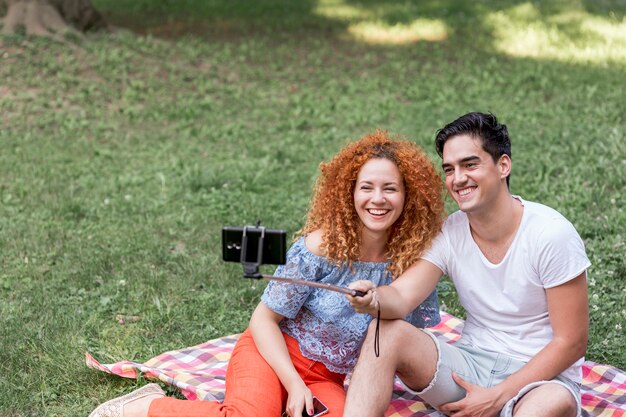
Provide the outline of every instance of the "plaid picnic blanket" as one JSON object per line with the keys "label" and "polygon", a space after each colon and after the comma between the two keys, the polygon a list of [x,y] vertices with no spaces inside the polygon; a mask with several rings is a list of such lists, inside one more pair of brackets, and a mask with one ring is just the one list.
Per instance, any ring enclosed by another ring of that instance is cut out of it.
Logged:
{"label": "plaid picnic blanket", "polygon": [[[128,378],[137,378],[140,372],[147,378],[156,379],[177,388],[190,400],[204,399],[208,393],[220,399],[224,398],[226,368],[233,348],[240,335],[230,335],[194,346],[161,354],[143,363],[123,361],[112,364],[101,364],[87,352],[86,361],[87,366],[104,372]],[[612,417],[626,417],[626,372],[611,366],[588,361],[583,364],[583,379],[582,394],[583,416]],[[446,417],[427,405],[418,397],[409,393],[396,380],[393,399],[385,414],[386,417]],[[442,311],[442,320],[440,324],[430,329],[441,339],[450,342],[458,339],[463,326],[463,321]]]}

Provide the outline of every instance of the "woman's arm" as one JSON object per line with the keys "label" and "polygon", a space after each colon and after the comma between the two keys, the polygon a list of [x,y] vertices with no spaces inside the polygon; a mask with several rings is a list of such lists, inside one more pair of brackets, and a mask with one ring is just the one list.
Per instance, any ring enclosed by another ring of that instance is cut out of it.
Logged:
{"label": "woman's arm", "polygon": [[290,416],[300,415],[304,409],[313,410],[313,404],[312,393],[305,384],[293,365],[282,333],[278,325],[284,317],[273,311],[261,302],[256,308],[251,318],[249,327],[258,350],[266,361],[272,368],[287,391],[288,395],[286,410]]}

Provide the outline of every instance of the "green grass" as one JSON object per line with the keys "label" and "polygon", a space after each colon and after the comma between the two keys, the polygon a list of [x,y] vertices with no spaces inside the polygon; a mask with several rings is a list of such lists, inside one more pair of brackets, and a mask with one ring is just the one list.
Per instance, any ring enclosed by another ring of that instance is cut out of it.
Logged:
{"label": "green grass", "polygon": [[[137,33],[95,34],[64,44],[18,36],[0,37],[0,382],[0,416],[85,416],[98,402],[131,389],[137,382],[103,375],[84,366],[86,350],[105,363],[124,359],[145,360],[159,353],[243,330],[265,284],[240,278],[240,267],[220,262],[220,227],[261,221],[268,226],[286,228],[291,234],[302,225],[318,165],[350,140],[381,127],[420,143],[439,165],[432,142],[436,129],[466,111],[493,111],[507,124],[513,138],[513,192],[556,208],[572,221],[585,241],[593,265],[588,272],[592,327],[587,358],[626,368],[623,326],[626,316],[625,180],[626,174],[624,75],[626,68],[625,8],[622,2],[560,1],[533,3],[514,1],[447,2],[361,1],[273,1],[259,2],[199,1],[171,2],[95,0],[94,4],[116,25],[131,26]],[[441,285],[442,300],[451,313],[462,314],[450,285]],[[139,317],[119,325],[118,315]]]}

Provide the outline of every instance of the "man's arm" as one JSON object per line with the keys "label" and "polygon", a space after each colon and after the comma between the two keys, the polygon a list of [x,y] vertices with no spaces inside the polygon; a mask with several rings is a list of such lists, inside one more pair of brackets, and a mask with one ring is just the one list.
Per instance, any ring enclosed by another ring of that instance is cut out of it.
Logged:
{"label": "man's arm", "polygon": [[435,288],[438,281],[443,274],[441,270],[429,261],[420,259],[389,285],[374,288],[373,284],[369,281],[356,281],[349,287],[369,293],[362,297],[346,296],[357,312],[369,314],[375,316],[378,311],[376,303],[380,304],[381,318],[386,319],[403,319],[429,296]]}
{"label": "man's arm", "polygon": [[455,417],[474,416],[493,416],[503,407],[506,402],[517,394],[520,389],[532,382],[543,380],[551,380],[570,366],[585,354],[588,335],[588,305],[586,279],[586,273],[584,272],[575,278],[561,285],[546,290],[547,297],[549,318],[554,334],[553,339],[524,366],[501,383],[491,388],[482,388],[468,383],[457,377],[462,386],[468,391],[468,395],[462,400],[444,405],[439,408],[446,413],[455,412]]}

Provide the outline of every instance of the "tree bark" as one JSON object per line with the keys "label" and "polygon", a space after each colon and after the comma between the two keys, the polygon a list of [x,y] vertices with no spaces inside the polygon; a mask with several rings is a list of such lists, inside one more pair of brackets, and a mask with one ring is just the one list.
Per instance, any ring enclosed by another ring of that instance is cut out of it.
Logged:
{"label": "tree bark", "polygon": [[5,15],[2,21],[2,33],[11,34],[23,28],[27,35],[44,36],[59,38],[65,32],[81,33],[90,30],[104,29],[108,26],[100,14],[92,5],[90,0],[0,0],[0,16]]}

